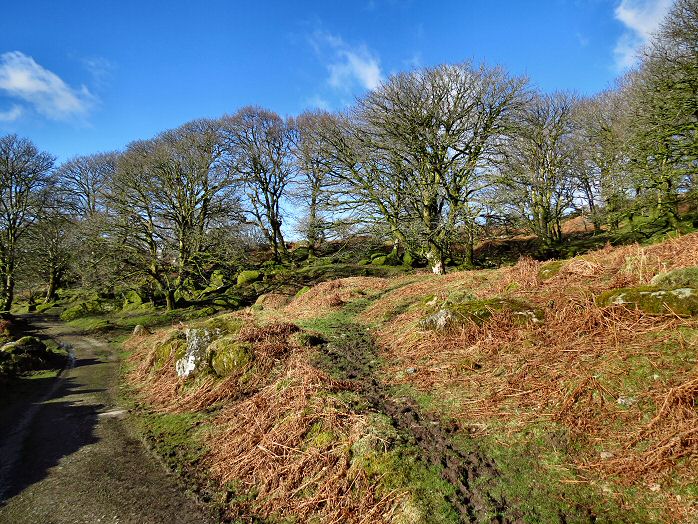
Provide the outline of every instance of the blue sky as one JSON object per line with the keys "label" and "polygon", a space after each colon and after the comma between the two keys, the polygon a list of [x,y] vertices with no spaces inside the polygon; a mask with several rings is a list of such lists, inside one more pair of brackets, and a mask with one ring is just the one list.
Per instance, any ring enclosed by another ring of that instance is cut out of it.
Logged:
{"label": "blue sky", "polygon": [[3,0],[0,28],[0,134],[15,133],[31,138],[38,146],[64,160],[74,155],[119,149],[132,140],[149,137],[197,117],[216,117],[250,104],[264,106],[286,116],[313,108],[340,109],[393,73],[416,67],[469,60],[501,65],[516,74],[524,74],[543,91],[570,90],[589,95],[610,86],[619,73],[633,65],[635,52],[656,28],[671,0],[466,0],[446,2],[408,0],[314,1],[244,1],[22,0]]}

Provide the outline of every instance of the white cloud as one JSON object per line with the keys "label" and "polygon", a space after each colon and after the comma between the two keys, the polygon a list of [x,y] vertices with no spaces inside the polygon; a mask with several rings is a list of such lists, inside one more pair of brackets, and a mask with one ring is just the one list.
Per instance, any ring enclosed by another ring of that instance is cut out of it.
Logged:
{"label": "white cloud", "polygon": [[4,111],[0,111],[0,122],[12,122],[18,119],[23,113],[22,108],[18,105],[14,105],[9,109]]}
{"label": "white cloud", "polygon": [[38,64],[33,58],[17,51],[0,54],[0,90],[10,97],[23,100],[33,107],[42,116],[55,120],[65,120],[86,116],[96,100],[85,86],[75,89],[66,84],[58,75]]}
{"label": "white cloud", "polygon": [[322,97],[318,95],[314,95],[306,100],[306,107],[327,111],[331,111],[331,105],[329,101]]}
{"label": "white cloud", "polygon": [[340,37],[326,33],[317,33],[312,37],[312,42],[316,50],[321,54],[325,54],[322,47],[330,49],[327,67],[329,73],[328,84],[335,89],[347,92],[358,86],[364,89],[376,89],[383,79],[379,58],[372,53],[365,45],[352,47],[343,41]]}
{"label": "white cloud", "polygon": [[621,0],[614,13],[616,18],[627,28],[617,42],[614,51],[617,69],[621,71],[631,68],[639,63],[639,52],[643,46],[647,44],[655,31],[659,28],[660,24],[672,5],[673,0]]}

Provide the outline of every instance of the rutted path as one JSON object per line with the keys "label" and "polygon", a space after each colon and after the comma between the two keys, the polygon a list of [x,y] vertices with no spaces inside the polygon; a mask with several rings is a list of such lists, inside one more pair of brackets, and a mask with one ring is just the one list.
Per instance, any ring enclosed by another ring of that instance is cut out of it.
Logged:
{"label": "rutted path", "polygon": [[368,401],[372,409],[390,416],[396,428],[408,436],[420,451],[422,460],[430,465],[441,466],[442,477],[456,488],[455,495],[449,502],[461,513],[461,522],[515,522],[510,519],[501,516],[507,501],[490,495],[487,488],[487,480],[497,475],[496,465],[477,451],[465,452],[453,447],[452,440],[457,428],[446,428],[437,418],[422,413],[414,401],[406,398],[394,398],[389,394],[385,385],[381,383],[375,375],[377,351],[371,336],[364,327],[349,322],[335,327],[340,336],[324,345],[318,364],[331,372],[340,374],[342,378],[356,381],[358,389]]}
{"label": "rutted path", "polygon": [[72,347],[76,357],[74,366],[65,370],[37,401],[22,406],[22,414],[14,419],[12,424],[0,429],[0,523],[121,523],[207,523],[215,521],[194,500],[184,494],[184,489],[129,432],[124,412],[115,405],[115,389],[118,383],[118,359],[114,349],[107,343],[72,333],[62,324],[41,319],[31,319],[34,329]]}

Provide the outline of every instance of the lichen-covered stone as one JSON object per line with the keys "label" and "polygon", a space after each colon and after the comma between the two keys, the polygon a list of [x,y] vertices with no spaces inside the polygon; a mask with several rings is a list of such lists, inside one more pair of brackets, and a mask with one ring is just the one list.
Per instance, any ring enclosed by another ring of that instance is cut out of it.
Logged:
{"label": "lichen-covered stone", "polygon": [[566,261],[564,260],[553,260],[541,265],[538,273],[538,277],[542,280],[547,280],[552,278],[558,274],[562,268]]}
{"label": "lichen-covered stone", "polygon": [[446,302],[441,305],[435,313],[431,314],[421,321],[420,328],[441,331],[465,325],[472,322],[480,324],[487,320],[496,312],[509,311],[514,319],[523,323],[531,322],[535,323],[542,322],[544,318],[543,311],[521,300],[506,298],[492,298],[494,299],[472,300],[458,303]]}
{"label": "lichen-covered stone", "polygon": [[261,272],[256,270],[246,270],[239,273],[237,277],[237,285],[241,286],[259,281],[262,277]]}
{"label": "lichen-covered stone", "polygon": [[198,371],[203,367],[208,364],[209,359],[208,357],[209,353],[208,348],[214,337],[213,331],[205,328],[190,328],[185,331],[186,341],[186,348],[183,355],[175,362],[175,368],[178,376],[182,377],[186,377]]}
{"label": "lichen-covered stone", "polygon": [[682,316],[693,316],[698,314],[698,288],[683,287],[672,289],[668,289],[656,286],[640,286],[632,288],[623,288],[607,291],[597,297],[596,302],[601,308],[613,305],[623,305],[630,308],[637,309],[651,315],[657,315],[674,314]]}
{"label": "lichen-covered stone", "polygon": [[142,325],[139,324],[134,327],[133,334],[133,336],[139,337],[144,336],[151,334],[149,330]]}
{"label": "lichen-covered stone", "polygon": [[698,266],[695,266],[662,273],[654,276],[650,282],[652,285],[659,286],[666,288],[691,288],[698,289]]}
{"label": "lichen-covered stone", "polygon": [[252,344],[237,341],[233,336],[227,336],[216,340],[210,345],[209,349],[211,356],[211,366],[216,375],[220,377],[224,377],[240,371],[252,361],[254,356]]}

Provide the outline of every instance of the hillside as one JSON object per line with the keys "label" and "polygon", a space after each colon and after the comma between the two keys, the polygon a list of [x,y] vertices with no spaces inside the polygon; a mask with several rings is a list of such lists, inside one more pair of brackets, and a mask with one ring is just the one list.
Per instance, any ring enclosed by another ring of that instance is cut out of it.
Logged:
{"label": "hillside", "polygon": [[698,338],[698,234],[689,234],[649,246],[606,247],[565,261],[538,262],[526,257],[510,268],[454,272],[444,276],[421,273],[379,277],[350,277],[321,283],[294,296],[267,294],[253,306],[233,313],[183,322],[151,333],[142,328],[124,344],[130,354],[127,377],[142,433],[172,468],[182,475],[228,519],[249,522],[432,522],[484,521],[641,522],[690,522],[698,518],[696,459],[698,452],[696,345]]}

